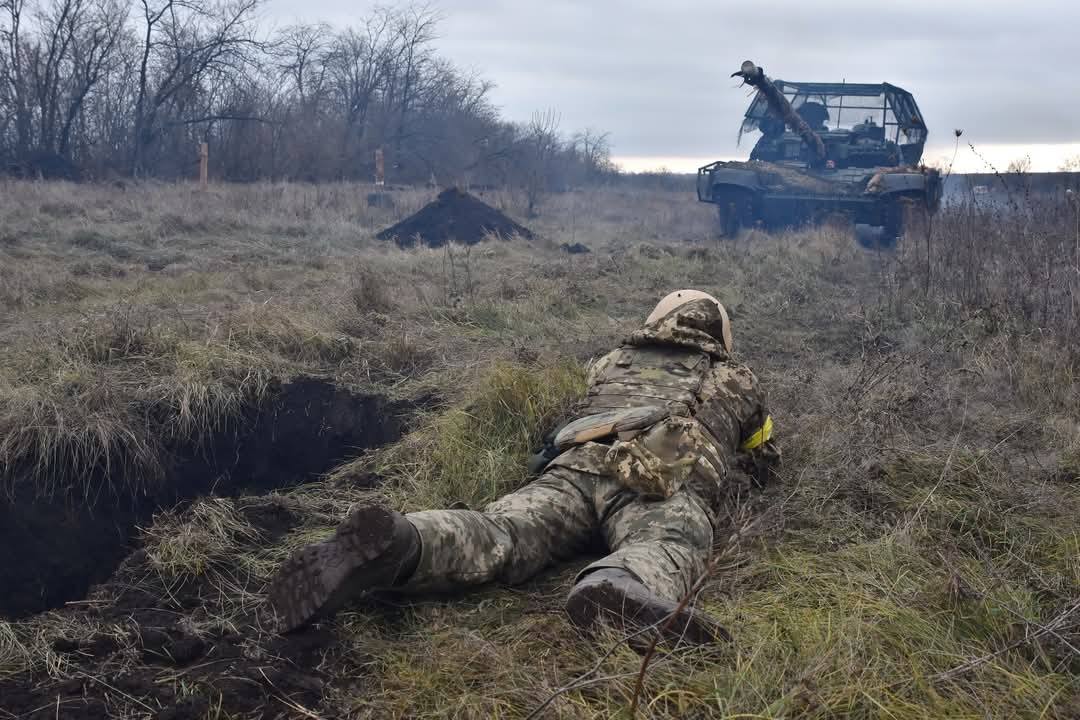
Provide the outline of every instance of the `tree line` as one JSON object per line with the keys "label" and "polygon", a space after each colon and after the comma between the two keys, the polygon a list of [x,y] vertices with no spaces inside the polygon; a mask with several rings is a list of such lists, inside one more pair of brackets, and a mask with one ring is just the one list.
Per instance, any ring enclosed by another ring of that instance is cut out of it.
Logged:
{"label": "tree line", "polygon": [[388,182],[489,185],[522,188],[531,206],[542,191],[601,181],[614,174],[606,134],[588,131],[568,137],[561,133],[556,112],[538,112],[525,124],[505,121],[490,100],[491,83],[439,56],[434,46],[440,15],[428,6],[378,8],[354,27],[336,28],[321,23],[292,25],[266,33],[258,16],[261,0],[0,0],[0,170],[22,176],[103,179],[120,177],[191,178],[197,171],[199,143],[209,143],[212,176],[233,181],[276,180],[314,181],[371,180],[375,173],[375,150],[382,150]]}

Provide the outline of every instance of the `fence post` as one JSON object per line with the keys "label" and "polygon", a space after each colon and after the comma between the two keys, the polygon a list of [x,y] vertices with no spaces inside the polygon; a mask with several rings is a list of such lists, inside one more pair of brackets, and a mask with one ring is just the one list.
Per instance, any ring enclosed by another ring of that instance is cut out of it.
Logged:
{"label": "fence post", "polygon": [[385,169],[383,149],[380,147],[375,150],[375,182],[376,186],[383,186],[385,183]]}
{"label": "fence post", "polygon": [[199,149],[199,181],[201,190],[206,190],[208,185],[208,142],[201,142]]}

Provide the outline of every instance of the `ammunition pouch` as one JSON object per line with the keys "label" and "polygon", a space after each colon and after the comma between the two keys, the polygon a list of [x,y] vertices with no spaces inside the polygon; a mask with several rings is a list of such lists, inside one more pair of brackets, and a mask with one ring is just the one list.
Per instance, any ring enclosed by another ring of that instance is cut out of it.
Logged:
{"label": "ammunition pouch", "polygon": [[637,492],[645,499],[667,499],[683,487],[701,456],[705,441],[698,423],[692,418],[680,416],[668,416],[655,424],[625,439],[620,438],[612,444],[605,457],[606,464],[617,480],[622,486]]}
{"label": "ammunition pouch", "polygon": [[602,464],[623,487],[637,492],[645,499],[661,499],[670,497],[683,486],[701,455],[704,438],[697,422],[691,418],[672,414],[669,408],[661,406],[646,406],[614,410],[585,417],[568,424],[555,437],[554,445],[559,452],[588,443],[600,443],[609,445]]}

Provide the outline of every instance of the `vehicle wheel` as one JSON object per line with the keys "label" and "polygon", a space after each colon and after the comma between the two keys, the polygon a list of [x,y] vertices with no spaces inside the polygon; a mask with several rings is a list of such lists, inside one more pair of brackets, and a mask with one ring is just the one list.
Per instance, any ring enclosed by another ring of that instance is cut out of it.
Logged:
{"label": "vehicle wheel", "polygon": [[880,245],[884,247],[893,247],[904,232],[904,215],[905,211],[904,202],[900,197],[887,201],[883,213],[883,234],[880,240]]}
{"label": "vehicle wheel", "polygon": [[853,234],[855,231],[855,221],[851,214],[843,211],[824,212],[820,216],[814,219],[814,225],[829,228],[845,234]]}
{"label": "vehicle wheel", "polygon": [[748,193],[727,192],[717,198],[718,218],[720,230],[724,237],[734,239],[742,229],[752,226],[754,221],[752,196]]}
{"label": "vehicle wheel", "polygon": [[857,228],[855,235],[857,243],[862,247],[868,250],[890,249],[894,247],[896,241],[887,239],[884,229],[871,226],[861,226],[861,228]]}
{"label": "vehicle wheel", "polygon": [[887,247],[893,247],[904,234],[909,214],[926,209],[926,201],[924,197],[908,196],[901,195],[887,200],[883,212],[883,234],[881,245]]}

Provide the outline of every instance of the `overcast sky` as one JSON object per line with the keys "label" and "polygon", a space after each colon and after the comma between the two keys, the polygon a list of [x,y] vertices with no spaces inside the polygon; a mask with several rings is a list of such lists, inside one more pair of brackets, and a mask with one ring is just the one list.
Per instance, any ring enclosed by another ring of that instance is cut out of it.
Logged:
{"label": "overcast sky", "polygon": [[[890,82],[912,91],[931,129],[927,161],[953,155],[953,128],[965,129],[957,164],[965,170],[979,169],[980,162],[965,145],[971,140],[990,161],[1004,164],[1029,152],[1036,169],[1054,170],[1068,157],[1080,155],[1080,3],[1075,0],[985,0],[981,2],[838,0],[758,0],[740,3],[714,0],[443,0],[433,4],[443,13],[438,48],[459,66],[475,69],[497,84],[491,97],[509,119],[527,120],[535,110],[556,109],[565,133],[590,127],[609,132],[615,157],[630,170],[661,166],[684,171],[714,159],[746,156],[752,143],[736,146],[738,124],[751,96],[730,75],[746,58],[756,61],[773,77],[797,81]],[[267,13],[280,22],[325,20],[338,25],[358,22],[374,3],[363,0],[268,0]]]}

